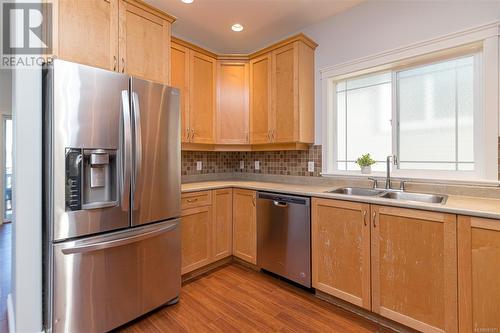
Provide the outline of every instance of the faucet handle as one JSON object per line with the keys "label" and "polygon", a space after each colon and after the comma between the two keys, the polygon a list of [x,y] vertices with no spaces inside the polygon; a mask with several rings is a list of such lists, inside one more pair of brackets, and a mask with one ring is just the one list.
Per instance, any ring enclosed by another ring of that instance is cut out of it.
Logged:
{"label": "faucet handle", "polygon": [[371,177],[367,178],[372,181],[373,181],[373,189],[379,188],[378,187],[378,180],[375,178]]}
{"label": "faucet handle", "polygon": [[402,180],[404,179],[400,180],[400,189],[401,191],[405,191],[405,188],[407,180]]}

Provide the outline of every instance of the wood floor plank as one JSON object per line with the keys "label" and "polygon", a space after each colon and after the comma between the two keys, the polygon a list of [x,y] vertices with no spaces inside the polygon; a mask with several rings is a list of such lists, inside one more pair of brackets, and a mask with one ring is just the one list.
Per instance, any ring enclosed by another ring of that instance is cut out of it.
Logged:
{"label": "wood floor plank", "polygon": [[118,330],[118,332],[134,333],[157,332],[279,332],[287,333],[310,332],[357,332],[393,332],[388,329],[319,299],[307,291],[264,273],[258,272],[238,264],[229,264],[193,280],[183,286],[179,303],[156,311],[145,317]]}

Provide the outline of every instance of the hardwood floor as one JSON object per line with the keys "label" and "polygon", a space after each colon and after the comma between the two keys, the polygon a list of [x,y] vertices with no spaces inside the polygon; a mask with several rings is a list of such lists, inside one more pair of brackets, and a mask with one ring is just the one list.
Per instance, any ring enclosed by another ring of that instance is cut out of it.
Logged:
{"label": "hardwood floor", "polygon": [[307,292],[266,274],[257,272],[237,264],[230,264],[197,279],[183,286],[179,303],[169,307],[165,307],[116,331],[125,333],[184,332],[392,332],[392,331],[316,298]]}
{"label": "hardwood floor", "polygon": [[10,292],[11,276],[11,223],[8,223],[0,225],[0,333],[8,333],[7,312],[7,297]]}

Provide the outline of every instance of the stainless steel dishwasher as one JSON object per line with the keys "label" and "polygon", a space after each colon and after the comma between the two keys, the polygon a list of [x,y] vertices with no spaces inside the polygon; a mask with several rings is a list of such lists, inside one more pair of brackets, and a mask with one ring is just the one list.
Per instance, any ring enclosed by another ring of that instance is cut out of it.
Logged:
{"label": "stainless steel dishwasher", "polygon": [[311,287],[311,255],[310,198],[271,193],[259,192],[257,203],[257,265],[263,269],[281,276],[309,288]]}

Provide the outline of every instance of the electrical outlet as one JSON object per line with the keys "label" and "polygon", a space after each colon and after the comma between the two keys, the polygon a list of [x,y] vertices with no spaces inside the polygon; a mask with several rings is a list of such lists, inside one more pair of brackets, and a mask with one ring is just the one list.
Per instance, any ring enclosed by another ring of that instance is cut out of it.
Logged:
{"label": "electrical outlet", "polygon": [[197,171],[201,171],[202,169],[202,161],[197,161],[196,164],[196,169]]}
{"label": "electrical outlet", "polygon": [[240,162],[240,168],[242,171],[245,167],[245,164],[243,160],[241,161]]}
{"label": "electrical outlet", "polygon": [[315,168],[315,166],[314,161],[309,161],[308,164],[308,172],[314,172]]}
{"label": "electrical outlet", "polygon": [[255,161],[255,170],[260,170],[260,161]]}

